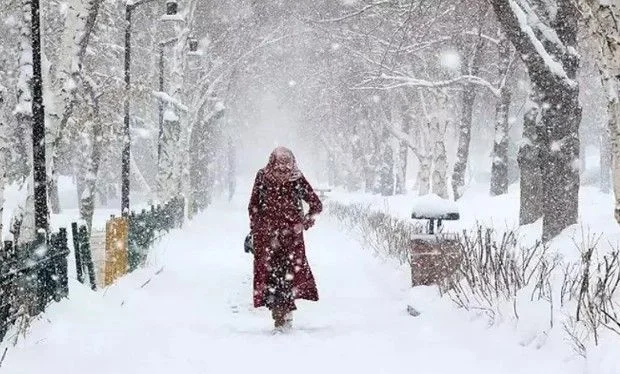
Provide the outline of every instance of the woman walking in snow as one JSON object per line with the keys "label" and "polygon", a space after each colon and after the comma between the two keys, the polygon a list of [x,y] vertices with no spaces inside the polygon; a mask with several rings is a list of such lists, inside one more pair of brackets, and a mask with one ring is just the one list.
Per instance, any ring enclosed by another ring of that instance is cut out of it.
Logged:
{"label": "woman walking in snow", "polygon": [[[253,301],[256,308],[265,306],[271,310],[276,331],[290,328],[292,323],[292,311],[296,310],[295,299],[303,299],[313,301],[318,301],[318,293],[314,278],[306,257],[303,232],[314,225],[314,216],[322,212],[322,203],[311,186],[297,167],[293,153],[288,148],[278,147],[271,154],[267,166],[257,172],[248,209],[254,249],[254,288]],[[308,202],[309,210],[305,215],[302,200]]]}

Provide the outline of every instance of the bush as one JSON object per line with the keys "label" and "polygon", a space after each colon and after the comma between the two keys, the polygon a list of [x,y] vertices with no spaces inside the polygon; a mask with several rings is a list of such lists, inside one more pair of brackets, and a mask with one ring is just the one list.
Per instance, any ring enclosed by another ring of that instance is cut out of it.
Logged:
{"label": "bush", "polygon": [[[465,230],[451,237],[456,244],[459,260],[457,270],[452,273],[449,268],[443,273],[451,275],[438,284],[440,292],[450,298],[458,307],[483,313],[494,323],[510,315],[516,320],[520,320],[519,303],[544,303],[548,306],[549,329],[562,325],[579,354],[586,356],[588,343],[591,339],[595,345],[599,345],[601,328],[620,335],[620,305],[617,292],[620,284],[620,255],[617,249],[596,257],[600,237],[582,237],[579,242],[575,241],[575,249],[582,254],[580,263],[565,263],[543,243],[520,244],[516,231],[508,231],[500,234],[491,229],[479,225],[472,231]],[[409,262],[413,236],[424,233],[423,225],[397,219],[385,213],[372,210],[369,206],[360,204],[349,205],[331,201],[327,205],[327,211],[349,230],[357,235],[373,252],[395,258],[402,264]]]}

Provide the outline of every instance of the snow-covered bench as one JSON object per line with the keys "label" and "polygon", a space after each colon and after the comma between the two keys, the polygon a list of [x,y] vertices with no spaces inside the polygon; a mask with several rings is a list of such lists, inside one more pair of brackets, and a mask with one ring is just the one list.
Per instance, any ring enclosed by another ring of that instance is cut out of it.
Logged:
{"label": "snow-covered bench", "polygon": [[326,197],[328,192],[331,192],[331,189],[329,188],[315,188],[314,190],[320,198]]}

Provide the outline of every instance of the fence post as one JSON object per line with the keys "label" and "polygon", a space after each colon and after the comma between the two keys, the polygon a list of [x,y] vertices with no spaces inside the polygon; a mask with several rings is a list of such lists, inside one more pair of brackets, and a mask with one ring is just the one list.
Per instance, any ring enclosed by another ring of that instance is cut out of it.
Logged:
{"label": "fence post", "polygon": [[178,228],[182,228],[184,223],[185,213],[185,199],[182,197],[178,197],[176,200],[176,208],[178,223]]}
{"label": "fence post", "polygon": [[12,285],[10,273],[11,266],[10,265],[11,258],[10,257],[10,250],[12,246],[12,242],[6,240],[2,246],[0,243],[0,340],[1,342],[8,329],[8,326],[11,313],[11,291]]}
{"label": "fence post", "polygon": [[[26,244],[28,257],[24,265],[30,274],[27,278],[29,284],[35,288],[36,299],[34,300],[33,311],[32,315],[37,315],[45,310],[46,305],[52,299],[54,284],[53,286],[51,266],[53,265],[52,259],[56,252],[53,244],[56,238],[56,234],[52,234],[50,238],[51,243],[47,243],[46,233],[37,232],[36,239],[32,244]],[[32,261],[36,264],[33,266],[28,266],[28,261]]]}
{"label": "fence post", "polygon": [[79,230],[79,245],[81,253],[81,256],[86,266],[88,272],[90,284],[93,291],[97,289],[95,273],[94,264],[92,258],[90,247],[89,235],[88,230],[86,226],[81,226]]}
{"label": "fence post", "polygon": [[58,256],[56,259],[56,275],[57,279],[56,281],[57,285],[56,292],[57,301],[64,297],[67,297],[69,293],[68,280],[68,259],[67,257],[70,253],[68,245],[67,231],[66,228],[60,228],[57,237],[57,248]]}
{"label": "fence post", "polygon": [[138,257],[138,250],[140,238],[139,225],[138,223],[140,215],[137,215],[132,211],[129,217],[128,222],[127,244],[129,272],[132,272],[137,269],[139,260]]}
{"label": "fence post", "polygon": [[79,282],[83,284],[84,282],[83,266],[81,252],[80,247],[80,243],[78,230],[78,226],[76,222],[71,223],[72,235],[74,250],[76,264],[76,268],[77,278]]}

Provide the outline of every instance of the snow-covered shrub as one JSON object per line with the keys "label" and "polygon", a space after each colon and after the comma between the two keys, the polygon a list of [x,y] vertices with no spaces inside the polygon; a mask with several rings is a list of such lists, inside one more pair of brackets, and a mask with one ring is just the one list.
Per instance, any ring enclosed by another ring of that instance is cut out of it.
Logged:
{"label": "snow-covered shrub", "polygon": [[[558,335],[561,339],[572,342],[574,350],[584,357],[603,341],[604,337],[616,340],[620,338],[620,256],[618,249],[597,255],[599,241],[586,236],[575,243],[575,250],[582,254],[580,263],[567,261],[541,242],[524,242],[520,240],[517,231],[496,232],[492,229],[478,225],[474,230],[455,233],[462,258],[458,270],[449,278],[439,285],[440,292],[451,299],[457,306],[487,318],[488,324],[498,324],[509,321],[518,326],[522,333],[522,345],[541,345],[552,335]],[[423,226],[402,219],[398,219],[363,204],[346,204],[331,200],[326,204],[328,212],[376,253],[390,256],[403,264],[408,262],[412,236],[424,232]]]}
{"label": "snow-covered shrub", "polygon": [[[551,272],[557,265],[556,261],[547,259],[545,246],[539,243],[532,246],[521,248],[514,232],[504,232],[500,239],[495,236],[493,230],[478,225],[477,230],[470,232],[464,231],[457,236],[461,247],[462,259],[460,269],[444,291],[458,306],[467,309],[483,310],[494,318],[501,312],[498,308],[500,301],[516,301],[518,292],[531,285],[532,293],[531,300],[539,300],[547,296],[546,285]],[[514,315],[517,311],[515,306]]]}
{"label": "snow-covered shrub", "polygon": [[411,239],[414,234],[422,233],[423,226],[402,220],[380,211],[372,210],[369,205],[359,204],[344,204],[330,200],[326,205],[329,214],[333,216],[348,230],[358,234],[366,246],[370,247],[375,253],[388,256],[396,259],[402,264],[407,263],[409,258],[409,247],[411,243]]}

